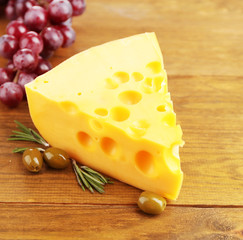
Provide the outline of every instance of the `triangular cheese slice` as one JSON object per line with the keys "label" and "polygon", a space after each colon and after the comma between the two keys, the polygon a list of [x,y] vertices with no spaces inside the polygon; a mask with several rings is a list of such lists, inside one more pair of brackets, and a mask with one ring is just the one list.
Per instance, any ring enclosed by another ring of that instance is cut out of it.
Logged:
{"label": "triangular cheese slice", "polygon": [[180,168],[179,149],[183,144],[181,127],[176,124],[176,118],[167,85],[167,76],[163,66],[162,55],[156,37],[154,33],[145,33],[107,43],[87,50],[73,56],[45,74],[40,76],[34,81],[26,85],[26,90],[30,113],[34,124],[41,134],[51,145],[67,151],[71,157],[81,162],[112,177],[136,187],[156,193],[171,199],[177,199],[182,184],[183,174]]}

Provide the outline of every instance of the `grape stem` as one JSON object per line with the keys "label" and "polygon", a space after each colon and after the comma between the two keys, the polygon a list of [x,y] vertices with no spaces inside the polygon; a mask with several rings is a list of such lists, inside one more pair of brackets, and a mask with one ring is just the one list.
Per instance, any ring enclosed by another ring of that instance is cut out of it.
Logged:
{"label": "grape stem", "polygon": [[13,80],[14,83],[17,83],[18,81],[19,76],[20,72],[19,70],[18,70]]}
{"label": "grape stem", "polygon": [[38,4],[43,7],[47,9],[48,5],[49,5],[48,1],[44,0],[37,0]]}

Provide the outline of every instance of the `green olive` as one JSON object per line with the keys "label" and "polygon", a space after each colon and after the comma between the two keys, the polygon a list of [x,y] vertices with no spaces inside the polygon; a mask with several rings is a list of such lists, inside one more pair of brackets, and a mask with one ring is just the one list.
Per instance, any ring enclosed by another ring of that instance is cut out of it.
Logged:
{"label": "green olive", "polygon": [[69,165],[70,161],[69,156],[64,150],[57,148],[53,147],[49,147],[51,148],[46,149],[43,155],[44,159],[48,166],[49,166],[56,169],[62,169],[66,168]]}
{"label": "green olive", "polygon": [[41,170],[43,162],[43,159],[41,154],[39,150],[37,149],[28,149],[24,151],[22,158],[23,163],[27,169],[28,171],[33,172],[39,172]]}
{"label": "green olive", "polygon": [[156,194],[148,191],[144,191],[144,193],[143,191],[139,197],[138,202],[138,204],[137,202],[139,208],[144,212],[150,214],[161,214],[164,209],[165,209],[166,205],[166,201],[163,197]]}

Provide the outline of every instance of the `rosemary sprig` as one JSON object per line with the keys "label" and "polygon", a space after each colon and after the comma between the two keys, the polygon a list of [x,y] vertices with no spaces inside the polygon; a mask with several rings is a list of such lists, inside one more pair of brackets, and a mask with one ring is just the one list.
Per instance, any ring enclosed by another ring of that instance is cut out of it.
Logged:
{"label": "rosemary sprig", "polygon": [[[81,188],[82,188],[84,192],[86,187],[90,192],[94,193],[94,189],[95,190],[100,193],[104,193],[104,188],[105,184],[111,184],[113,183],[109,178],[105,177],[101,174],[90,168],[86,166],[78,166],[77,162],[73,159],[71,159],[72,165],[77,181]],[[13,141],[17,140],[22,141],[26,141],[35,142],[45,146],[45,147],[49,147],[50,145],[36,132],[32,129],[25,126],[21,123],[17,121],[14,122],[17,124],[18,131],[13,130],[12,133],[13,133],[8,139],[9,141]],[[26,149],[30,149],[26,147],[21,147],[13,149],[14,154],[15,153],[23,153]],[[37,148],[39,151],[43,152],[46,150],[42,148]]]}
{"label": "rosemary sprig", "polygon": [[78,182],[82,189],[85,191],[85,187],[90,190],[90,192],[94,193],[94,189],[100,193],[104,193],[104,185],[107,184],[111,184],[113,183],[110,179],[105,177],[99,173],[90,168],[86,166],[83,166],[79,167],[74,159],[71,159],[74,172],[76,176]]}
{"label": "rosemary sprig", "polygon": [[101,174],[86,166],[81,166],[82,169],[88,172],[89,172],[89,174],[99,179],[99,180],[105,184],[109,183],[112,184],[114,183],[110,180],[110,178],[105,177]]}
{"label": "rosemary sprig", "polygon": [[[9,136],[11,137],[7,139],[10,141],[17,141],[15,140],[22,141],[30,141],[38,143],[45,146],[45,147],[49,147],[49,144],[36,132],[32,129],[28,128],[21,123],[15,120],[16,125],[17,123],[17,128],[21,131],[12,131],[13,134]],[[15,151],[17,151],[16,149]]]}
{"label": "rosemary sprig", "polygon": [[[18,148],[19,147],[13,149],[13,153],[23,153],[25,150],[30,149],[28,147]],[[42,152],[46,151],[42,148],[35,148],[37,149],[41,152]]]}

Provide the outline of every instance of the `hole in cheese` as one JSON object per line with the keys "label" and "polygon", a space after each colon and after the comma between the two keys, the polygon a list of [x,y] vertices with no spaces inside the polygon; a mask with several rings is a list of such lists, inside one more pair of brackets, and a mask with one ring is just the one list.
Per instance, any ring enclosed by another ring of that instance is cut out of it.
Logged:
{"label": "hole in cheese", "polygon": [[164,105],[160,105],[157,107],[157,111],[161,112],[165,112],[166,110],[166,106]]}
{"label": "hole in cheese", "polygon": [[162,87],[163,77],[161,76],[157,76],[152,78],[150,77],[146,77],[143,82],[142,85],[142,90],[146,93],[158,92]]}
{"label": "hole in cheese", "polygon": [[133,74],[132,72],[132,77],[136,82],[139,81],[143,80],[144,76],[140,73],[138,72],[134,72]]}
{"label": "hole in cheese", "polygon": [[161,76],[157,76],[153,78],[153,87],[155,92],[159,91],[161,89],[161,85],[163,81],[163,77]]}
{"label": "hole in cheese", "polygon": [[144,82],[144,84],[148,87],[152,87],[152,78],[148,77],[147,77]]}
{"label": "hole in cheese", "polygon": [[130,127],[129,127],[132,132],[132,135],[135,137],[141,137],[146,134],[146,132],[150,125],[146,120],[137,120],[139,121],[134,121]]}
{"label": "hole in cheese", "polygon": [[165,94],[168,92],[167,85],[165,81],[163,79],[162,85],[161,83],[160,93]]}
{"label": "hole in cheese", "polygon": [[78,92],[77,95],[80,96],[83,94],[80,92]]}
{"label": "hole in cheese", "polygon": [[97,121],[98,120],[92,119],[90,121],[90,125],[93,130],[99,131],[103,129],[103,128],[102,124]]}
{"label": "hole in cheese", "polygon": [[105,153],[110,156],[116,156],[118,154],[119,150],[118,144],[111,138],[107,137],[103,137],[105,138],[102,138],[100,143],[101,147],[104,152]]}
{"label": "hole in cheese", "polygon": [[77,105],[72,102],[68,101],[62,101],[64,102],[60,102],[60,104],[63,110],[68,113],[73,114],[77,113],[78,112],[78,108]]}
{"label": "hole in cheese", "polygon": [[136,154],[135,159],[135,161],[138,168],[145,174],[146,174],[150,175],[154,173],[154,162],[153,157],[149,152],[145,151],[140,151]]}
{"label": "hole in cheese", "polygon": [[111,89],[116,89],[118,86],[118,84],[116,80],[114,79],[109,78],[105,79],[105,84],[106,88]]}
{"label": "hole in cheese", "polygon": [[164,148],[164,157],[166,160],[166,164],[170,169],[172,171],[178,171],[180,169],[180,165],[179,148],[179,144],[175,143],[169,148]]}
{"label": "hole in cheese", "polygon": [[116,81],[120,83],[124,83],[129,81],[129,74],[125,72],[116,72],[113,76],[113,77]]}
{"label": "hole in cheese", "polygon": [[171,126],[175,126],[176,124],[176,118],[175,113],[171,112],[167,113],[162,119],[162,123],[163,122],[168,125]]}
{"label": "hole in cheese", "polygon": [[147,128],[151,125],[146,121],[148,120],[140,120],[133,122],[133,125],[137,127],[138,128],[148,129]]}
{"label": "hole in cheese", "polygon": [[111,118],[114,120],[119,122],[127,120],[129,117],[130,113],[128,109],[124,107],[115,107],[111,109]]}
{"label": "hole in cheese", "polygon": [[120,93],[118,97],[120,101],[121,101],[125,104],[131,105],[136,104],[142,99],[142,97],[141,93],[140,93],[136,91],[123,91],[125,92]]}
{"label": "hole in cheese", "polygon": [[141,90],[145,93],[149,94],[153,92],[152,86],[153,86],[152,78],[148,77],[146,77],[143,81],[141,85]]}
{"label": "hole in cheese", "polygon": [[156,74],[161,72],[162,71],[162,67],[160,62],[154,61],[155,62],[148,63],[146,66],[147,70],[151,73],[149,74]]}
{"label": "hole in cheese", "polygon": [[79,141],[82,145],[86,147],[90,147],[93,143],[93,140],[92,139],[87,133],[83,132],[78,132],[77,136]]}
{"label": "hole in cheese", "polygon": [[97,108],[96,110],[95,108],[95,113],[98,115],[103,116],[103,117],[108,115],[108,110],[104,108]]}

